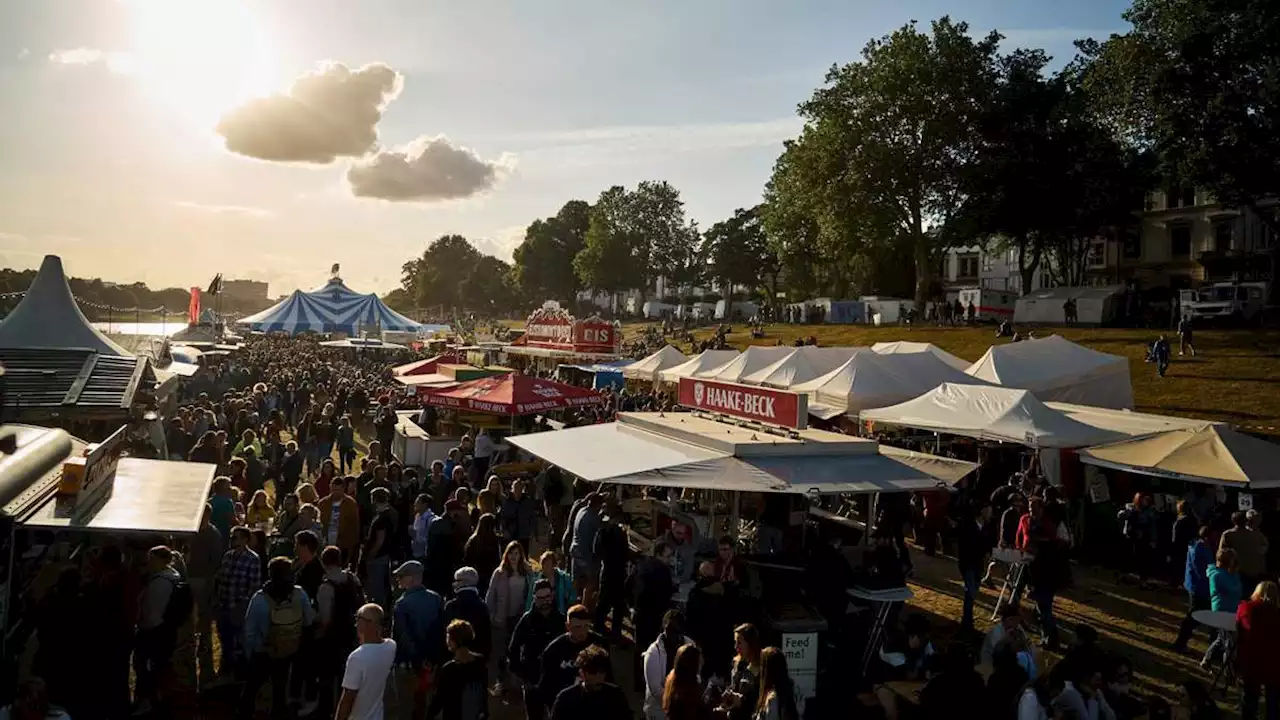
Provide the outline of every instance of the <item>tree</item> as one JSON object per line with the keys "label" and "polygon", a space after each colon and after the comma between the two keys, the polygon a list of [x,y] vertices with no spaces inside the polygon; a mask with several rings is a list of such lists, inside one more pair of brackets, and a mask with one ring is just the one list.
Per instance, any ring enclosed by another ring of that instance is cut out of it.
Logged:
{"label": "tree", "polygon": [[575,273],[586,288],[613,296],[616,309],[616,294],[627,289],[637,287],[644,274],[637,268],[641,260],[637,255],[638,240],[632,224],[627,190],[620,186],[615,186],[602,193],[591,209],[588,230],[583,248],[572,261]]}
{"label": "tree", "polygon": [[784,170],[790,177],[775,185],[788,190],[782,197],[804,196],[824,242],[841,246],[845,258],[857,257],[859,244],[875,243],[908,253],[914,268],[914,294],[918,307],[927,301],[933,276],[944,250],[959,240],[954,223],[965,201],[963,175],[977,152],[977,124],[996,79],[997,33],[975,41],[968,33],[968,25],[944,18],[933,23],[929,35],[918,31],[914,22],[865,46],[863,60],[830,70],[825,85],[798,109],[807,124],[800,138],[787,146]]}
{"label": "tree", "polygon": [[459,295],[462,305],[472,311],[485,316],[493,316],[506,312],[514,307],[516,298],[512,284],[512,266],[492,256],[480,255],[466,272],[459,286]]}
{"label": "tree", "polygon": [[685,219],[684,207],[678,190],[666,181],[643,181],[628,196],[627,209],[635,234],[634,258],[641,263],[641,284],[638,288],[643,296],[652,279],[662,276],[668,284],[678,287],[691,284],[699,273],[698,263],[700,234]]}
{"label": "tree", "polygon": [[[1280,196],[1280,133],[1280,92],[1280,4],[1270,0],[1136,0],[1125,16],[1133,30],[1102,43],[1083,43],[1081,49],[1091,61],[1083,77],[1101,111],[1121,140],[1155,151],[1171,188],[1184,183],[1209,191],[1220,203],[1245,209],[1274,233],[1280,230],[1274,211],[1261,209],[1258,201]],[[1272,272],[1275,277],[1278,244],[1272,244]]]}
{"label": "tree", "polygon": [[570,307],[582,284],[574,270],[573,261],[584,246],[590,220],[590,204],[580,200],[572,200],[565,204],[555,216],[534,221],[526,230],[525,239],[513,252],[515,282],[529,299],[555,299]]}
{"label": "tree", "polygon": [[462,235],[444,235],[433,241],[420,257],[405,263],[402,267],[402,285],[421,307],[442,306],[446,308],[458,308],[464,305],[460,292],[460,279],[465,277],[482,256]]}
{"label": "tree", "polygon": [[704,241],[706,248],[711,275],[725,287],[725,317],[731,317],[733,286],[759,287],[762,283],[762,278],[770,271],[776,260],[765,233],[760,213],[761,207],[757,206],[749,209],[737,209],[732,217],[717,223],[707,230]]}

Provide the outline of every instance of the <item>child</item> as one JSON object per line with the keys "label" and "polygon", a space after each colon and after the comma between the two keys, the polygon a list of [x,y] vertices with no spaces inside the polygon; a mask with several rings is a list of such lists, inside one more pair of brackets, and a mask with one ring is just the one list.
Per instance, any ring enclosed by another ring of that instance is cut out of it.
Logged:
{"label": "child", "polygon": [[[1218,550],[1215,564],[1210,566],[1207,571],[1210,586],[1211,608],[1214,612],[1221,612],[1235,614],[1241,599],[1242,589],[1236,552],[1228,547]],[[1228,648],[1227,644],[1230,640],[1230,633],[1218,630],[1201,663],[1202,668],[1208,668],[1217,658],[1219,652],[1226,652]]]}

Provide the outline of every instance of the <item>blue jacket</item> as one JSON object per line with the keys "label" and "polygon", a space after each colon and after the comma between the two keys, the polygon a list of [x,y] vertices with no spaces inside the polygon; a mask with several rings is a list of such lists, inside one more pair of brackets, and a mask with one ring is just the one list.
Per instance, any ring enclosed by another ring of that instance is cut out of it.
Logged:
{"label": "blue jacket", "polygon": [[1241,600],[1242,592],[1241,580],[1238,573],[1225,571],[1212,564],[1208,569],[1208,579],[1210,588],[1211,606],[1214,611],[1235,613]]}
{"label": "blue jacket", "polygon": [[1202,539],[1197,539],[1187,547],[1184,576],[1184,589],[1198,597],[1207,598],[1210,594],[1210,588],[1207,574],[1208,568],[1214,563],[1214,554]]}
{"label": "blue jacket", "polygon": [[563,570],[556,568],[554,577],[545,579],[541,572],[533,572],[532,581],[528,585],[529,589],[525,599],[525,611],[532,609],[535,586],[538,580],[546,579],[552,584],[553,596],[553,607],[562,615],[566,614],[569,608],[575,604],[573,586],[570,576]]}
{"label": "blue jacket", "polygon": [[396,663],[407,663],[418,666],[434,658],[435,651],[443,643],[442,620],[444,603],[441,596],[421,585],[404,592],[394,605],[393,620],[393,638],[396,643]]}
{"label": "blue jacket", "polygon": [[[247,608],[244,630],[244,651],[246,656],[252,658],[257,652],[265,652],[268,633],[271,626],[270,608],[265,590],[259,590],[252,597]],[[316,613],[308,596],[300,587],[294,586],[294,593],[301,595],[303,611],[303,624],[308,626],[315,622]]]}

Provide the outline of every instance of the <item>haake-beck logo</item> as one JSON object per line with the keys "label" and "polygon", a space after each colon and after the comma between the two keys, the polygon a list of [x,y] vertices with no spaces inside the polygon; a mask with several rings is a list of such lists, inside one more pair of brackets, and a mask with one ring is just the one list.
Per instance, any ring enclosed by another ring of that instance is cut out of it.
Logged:
{"label": "haake-beck logo", "polygon": [[693,390],[694,394],[694,404],[698,406],[702,406],[705,395],[705,389],[703,384],[699,382],[694,384]]}

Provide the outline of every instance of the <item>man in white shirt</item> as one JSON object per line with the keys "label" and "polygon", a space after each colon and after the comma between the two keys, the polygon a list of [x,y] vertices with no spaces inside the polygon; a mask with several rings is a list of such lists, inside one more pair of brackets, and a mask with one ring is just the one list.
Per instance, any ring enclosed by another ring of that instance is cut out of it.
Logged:
{"label": "man in white shirt", "polygon": [[395,661],[396,645],[394,641],[383,637],[382,631],[384,615],[382,608],[376,604],[365,604],[356,614],[356,627],[361,644],[348,657],[342,683],[342,692],[335,720],[381,720],[385,717],[384,706],[384,696],[388,678]]}

